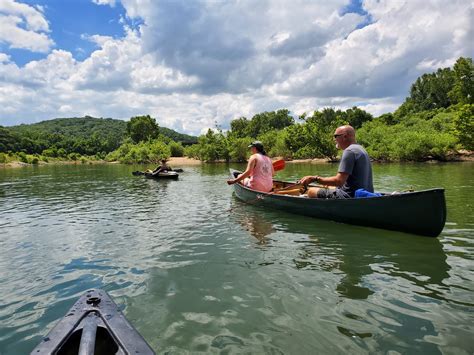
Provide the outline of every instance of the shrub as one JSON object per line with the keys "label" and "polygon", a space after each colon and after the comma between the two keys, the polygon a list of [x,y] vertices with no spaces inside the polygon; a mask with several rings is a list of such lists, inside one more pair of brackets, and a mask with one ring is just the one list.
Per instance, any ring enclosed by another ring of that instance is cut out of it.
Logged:
{"label": "shrub", "polygon": [[67,157],[69,160],[76,161],[80,158],[80,154],[76,153],[69,153]]}
{"label": "shrub", "polygon": [[460,142],[466,149],[470,150],[474,150],[474,104],[467,104],[462,106],[457,115],[455,119],[455,123],[456,134]]}
{"label": "shrub", "polygon": [[296,159],[311,159],[318,156],[318,152],[314,149],[315,148],[310,146],[306,146],[299,149],[294,153],[293,157]]}
{"label": "shrub", "polygon": [[276,137],[274,137],[274,143],[272,147],[268,150],[268,154],[273,157],[277,156],[289,159],[287,158],[291,158],[294,156],[293,155],[286,143],[286,138],[287,132],[286,130],[282,130],[277,133]]}
{"label": "shrub", "polygon": [[196,144],[194,144],[184,148],[184,155],[191,158],[198,159],[199,159],[200,155],[199,151],[200,149],[200,145]]}
{"label": "shrub", "polygon": [[23,152],[19,152],[18,155],[19,160],[24,163],[29,163],[28,160],[27,155]]}
{"label": "shrub", "polygon": [[248,145],[251,143],[250,138],[235,138],[230,141],[230,152],[229,150],[230,158],[234,161],[241,162],[245,162],[247,159],[249,154],[249,150]]}
{"label": "shrub", "polygon": [[184,149],[183,145],[179,142],[171,141],[169,144],[170,153],[172,157],[182,157],[184,154]]}
{"label": "shrub", "polygon": [[43,150],[42,154],[43,156],[52,157],[58,157],[57,150],[55,147],[51,147],[53,148],[50,148]]}
{"label": "shrub", "polygon": [[65,149],[63,148],[61,148],[57,150],[57,157],[65,158],[67,157],[67,153]]}
{"label": "shrub", "polygon": [[144,144],[144,149],[148,150],[147,151],[147,159],[143,162],[147,163],[148,162],[158,162],[162,159],[165,158],[169,158],[171,155],[171,151],[170,147],[163,142],[158,140],[156,140],[151,142],[147,143]]}

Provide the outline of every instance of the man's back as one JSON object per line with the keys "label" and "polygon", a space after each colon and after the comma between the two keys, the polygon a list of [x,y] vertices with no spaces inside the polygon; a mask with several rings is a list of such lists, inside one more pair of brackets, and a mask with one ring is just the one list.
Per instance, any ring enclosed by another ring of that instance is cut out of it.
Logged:
{"label": "man's back", "polygon": [[355,190],[362,188],[368,191],[372,192],[374,191],[373,187],[372,170],[370,159],[367,152],[361,145],[354,143],[349,146],[344,150],[338,171],[340,172],[349,174],[346,182],[341,188],[353,197]]}

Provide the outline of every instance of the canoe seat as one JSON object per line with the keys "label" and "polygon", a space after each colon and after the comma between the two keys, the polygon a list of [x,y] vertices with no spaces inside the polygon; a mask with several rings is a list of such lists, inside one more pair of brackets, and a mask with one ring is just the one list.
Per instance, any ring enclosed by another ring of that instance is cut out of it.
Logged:
{"label": "canoe seat", "polygon": [[300,183],[290,184],[283,184],[278,182],[274,182],[274,187],[272,191],[274,194],[285,195],[289,195],[298,196],[306,193],[308,187]]}

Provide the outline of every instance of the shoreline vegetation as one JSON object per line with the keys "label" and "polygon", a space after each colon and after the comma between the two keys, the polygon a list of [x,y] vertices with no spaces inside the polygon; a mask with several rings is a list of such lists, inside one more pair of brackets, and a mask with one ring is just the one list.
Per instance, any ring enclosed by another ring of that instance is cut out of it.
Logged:
{"label": "shoreline vegetation", "polygon": [[[78,165],[109,164],[122,164],[118,161],[94,160],[83,159],[85,160],[56,160],[44,161],[40,160],[36,163],[27,163],[19,161],[11,161],[7,163],[0,163],[0,169],[5,168],[16,168],[37,166],[58,165]],[[189,166],[198,166],[204,164],[218,164],[239,163],[235,162],[222,160],[210,162],[204,162],[198,159],[186,157],[169,157],[168,164],[174,168],[179,168]],[[424,163],[451,163],[474,162],[474,151],[467,151],[463,150],[456,155],[445,161],[433,160],[433,159],[424,161]],[[339,160],[332,160],[317,158],[312,159],[298,159],[286,160],[286,164],[329,164],[339,162]],[[395,163],[392,161],[373,161],[373,163],[379,163],[383,164],[390,163]],[[279,159],[283,157],[273,157],[273,160]],[[141,165],[149,165],[152,163],[144,163]]]}
{"label": "shoreline vegetation", "polygon": [[243,117],[232,120],[225,132],[217,123],[215,128],[198,137],[182,134],[158,125],[150,115],[132,117],[128,122],[106,118],[94,118],[89,116],[78,118],[60,118],[28,125],[24,124],[10,127],[0,127],[0,167],[53,164],[95,164],[99,163],[156,164],[163,158],[180,161],[182,165],[199,162],[246,162],[249,154],[248,145],[255,140],[261,140],[269,156],[295,162],[317,163],[338,161],[341,153],[336,149],[332,134],[338,126],[349,124],[355,128],[357,141],[364,146],[373,162],[426,162],[473,161],[474,141],[474,69],[472,58],[460,57],[452,67],[439,69],[435,72],[422,75],[412,84],[409,95],[396,111],[376,117],[355,106],[346,110],[339,110],[329,107],[296,116],[287,109],[258,113],[250,119]]}

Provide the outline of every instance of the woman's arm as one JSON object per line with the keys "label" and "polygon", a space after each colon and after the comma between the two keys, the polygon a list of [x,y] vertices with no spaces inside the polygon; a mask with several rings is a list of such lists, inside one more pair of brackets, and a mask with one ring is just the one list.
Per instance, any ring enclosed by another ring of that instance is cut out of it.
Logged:
{"label": "woman's arm", "polygon": [[236,178],[227,180],[227,182],[229,185],[237,183],[246,178],[250,176],[254,169],[256,164],[256,160],[254,156],[251,156],[248,162],[248,164],[246,170]]}

